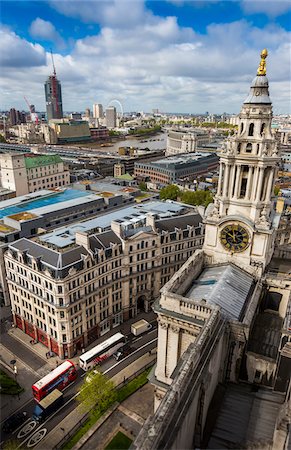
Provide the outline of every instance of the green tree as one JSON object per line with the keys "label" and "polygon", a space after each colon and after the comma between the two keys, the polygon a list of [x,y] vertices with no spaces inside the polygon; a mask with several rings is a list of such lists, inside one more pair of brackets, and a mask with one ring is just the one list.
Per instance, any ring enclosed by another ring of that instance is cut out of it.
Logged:
{"label": "green tree", "polygon": [[168,199],[173,200],[177,200],[177,198],[180,194],[180,189],[175,185],[168,185],[161,189],[160,194],[160,199],[162,200],[166,200]]}
{"label": "green tree", "polygon": [[0,135],[0,143],[6,143],[7,142],[5,138],[1,133]]}
{"label": "green tree", "polygon": [[280,189],[278,186],[274,186],[274,195],[277,196],[279,195]]}
{"label": "green tree", "polygon": [[208,190],[204,191],[205,190],[198,190],[196,191],[186,191],[181,194],[181,201],[188,204],[193,205],[202,205],[206,207],[210,203],[213,201],[213,197],[212,193]]}
{"label": "green tree", "polygon": [[79,395],[77,397],[78,402],[82,405],[83,410],[87,412],[91,412],[93,414],[97,412],[100,413],[106,410],[116,399],[117,394],[115,388],[114,383],[103,374],[97,370],[94,369],[88,372],[82,385],[79,391]]}
{"label": "green tree", "polygon": [[147,188],[147,184],[143,181],[141,182],[140,182],[138,186],[141,191],[145,191],[149,190]]}

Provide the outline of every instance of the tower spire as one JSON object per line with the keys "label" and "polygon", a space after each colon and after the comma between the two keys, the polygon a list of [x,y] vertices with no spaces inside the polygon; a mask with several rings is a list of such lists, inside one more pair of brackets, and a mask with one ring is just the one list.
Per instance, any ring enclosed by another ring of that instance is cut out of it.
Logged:
{"label": "tower spire", "polygon": [[257,76],[265,76],[266,74],[266,59],[268,55],[268,53],[267,49],[263,49],[261,52],[261,59],[257,72]]}

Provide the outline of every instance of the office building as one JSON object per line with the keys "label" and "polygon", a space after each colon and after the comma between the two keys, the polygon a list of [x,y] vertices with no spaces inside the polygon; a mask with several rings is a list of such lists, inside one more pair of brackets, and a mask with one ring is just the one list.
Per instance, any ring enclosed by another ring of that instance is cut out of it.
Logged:
{"label": "office building", "polygon": [[117,119],[116,108],[113,106],[111,106],[106,109],[106,127],[109,129],[115,128],[117,125]]}
{"label": "office building", "polygon": [[62,159],[57,155],[45,155],[39,156],[34,154],[8,153],[0,154],[1,180],[2,187],[16,192],[16,197],[40,190],[62,187],[70,183],[70,175],[69,171],[65,169]]}
{"label": "office building", "polygon": [[209,132],[198,130],[169,130],[167,136],[167,143],[166,156],[173,156],[171,155],[190,153],[196,152],[199,146],[207,144],[210,142],[210,136]]}
{"label": "office building", "polygon": [[103,112],[103,108],[102,104],[93,104],[93,118],[98,119],[102,119],[104,117]]}
{"label": "office building", "polygon": [[49,127],[51,131],[51,143],[56,144],[62,144],[80,142],[86,142],[91,141],[91,135],[88,121],[84,120],[60,119],[62,120],[51,120],[49,123]]}
{"label": "office building", "polygon": [[[139,194],[134,189],[130,190],[118,186],[107,184],[91,185],[91,190],[69,189],[69,188],[58,190],[42,190],[5,201],[1,201],[0,218],[0,304],[10,305],[10,301],[3,259],[3,255],[9,243],[13,242],[23,237],[28,237],[40,235],[46,231],[81,220],[84,218],[95,217],[103,212],[134,202],[134,196]],[[84,184],[79,187],[86,187]]]}
{"label": "office building", "polygon": [[216,154],[204,153],[198,153],[175,156],[165,158],[151,162],[136,162],[134,166],[134,175],[138,178],[147,180],[160,185],[165,185],[174,183],[177,179],[184,179],[193,180],[193,179],[206,174],[217,168],[219,160]]}
{"label": "office building", "polygon": [[63,116],[62,95],[61,88],[61,84],[57,77],[55,71],[54,74],[48,77],[48,78],[44,85],[45,91],[46,111],[47,117],[47,121],[54,119],[61,119]]}
{"label": "office building", "polygon": [[62,358],[71,357],[90,343],[124,321],[134,317],[139,312],[149,310],[160,289],[180,267],[196,248],[201,248],[203,239],[203,229],[200,216],[194,207],[187,207],[178,203],[156,201],[134,206],[129,206],[93,219],[45,234],[35,239],[22,239],[10,244],[5,256],[5,262],[13,315],[15,325],[56,353]]}

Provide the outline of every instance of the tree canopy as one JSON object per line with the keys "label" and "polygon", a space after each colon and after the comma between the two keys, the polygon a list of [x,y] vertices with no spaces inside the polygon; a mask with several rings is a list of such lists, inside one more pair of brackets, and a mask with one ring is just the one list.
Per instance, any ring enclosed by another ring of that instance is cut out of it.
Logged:
{"label": "tree canopy", "polygon": [[84,411],[89,412],[101,412],[106,410],[116,399],[116,392],[115,388],[114,383],[98,370],[94,369],[88,372],[82,385],[79,391],[79,395],[77,397],[78,402],[82,405]]}
{"label": "tree canopy", "polygon": [[188,204],[193,205],[202,205],[206,207],[210,202],[211,204],[213,200],[213,196],[212,193],[208,190],[199,190],[195,191],[186,191],[181,194],[181,201]]}
{"label": "tree canopy", "polygon": [[161,200],[165,200],[169,199],[172,200],[176,200],[180,193],[180,189],[175,185],[170,185],[166,186],[160,190],[160,198]]}
{"label": "tree canopy", "polygon": [[181,191],[178,186],[174,185],[168,185],[161,189],[160,194],[160,199],[165,200],[169,199],[171,200],[175,200],[179,199],[182,202],[191,205],[201,205],[206,206],[213,201],[213,197],[212,193],[208,190],[186,191]]}
{"label": "tree canopy", "polygon": [[146,182],[142,181],[141,181],[138,186],[141,191],[147,191],[148,189],[147,190],[147,186]]}

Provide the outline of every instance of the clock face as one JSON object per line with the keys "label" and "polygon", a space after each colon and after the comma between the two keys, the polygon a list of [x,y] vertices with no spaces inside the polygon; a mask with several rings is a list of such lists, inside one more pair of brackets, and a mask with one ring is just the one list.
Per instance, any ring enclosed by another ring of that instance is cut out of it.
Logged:
{"label": "clock face", "polygon": [[220,235],[220,239],[223,246],[228,250],[234,252],[240,252],[245,250],[249,244],[250,240],[250,237],[248,232],[245,228],[240,225],[236,224],[230,224],[223,228]]}

